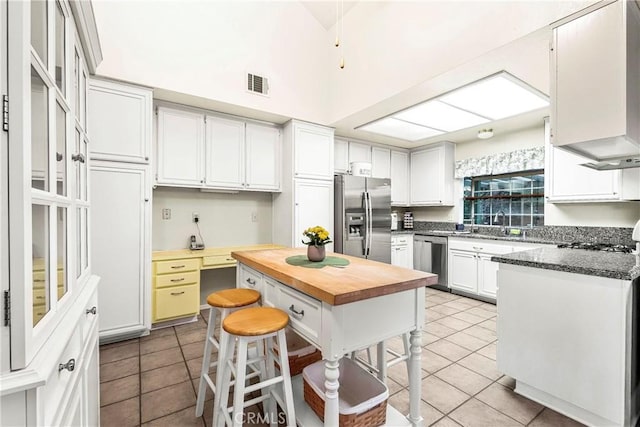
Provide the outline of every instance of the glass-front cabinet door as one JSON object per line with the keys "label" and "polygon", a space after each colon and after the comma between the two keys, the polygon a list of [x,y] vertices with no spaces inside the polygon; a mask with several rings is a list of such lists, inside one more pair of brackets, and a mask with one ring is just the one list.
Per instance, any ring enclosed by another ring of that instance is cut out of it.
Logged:
{"label": "glass-front cabinet door", "polygon": [[86,80],[88,72],[68,0],[33,0],[29,2],[8,2],[8,69],[10,110],[9,125],[9,199],[10,291],[12,306],[10,319],[11,369],[24,368],[42,345],[89,276],[88,230],[89,214],[87,137],[86,130]]}

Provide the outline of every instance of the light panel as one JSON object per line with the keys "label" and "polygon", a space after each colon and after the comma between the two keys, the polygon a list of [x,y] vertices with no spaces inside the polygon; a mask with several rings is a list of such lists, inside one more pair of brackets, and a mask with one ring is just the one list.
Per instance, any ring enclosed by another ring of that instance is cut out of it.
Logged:
{"label": "light panel", "polygon": [[457,89],[445,94],[368,124],[357,129],[405,140],[414,141],[487,123],[550,106],[548,97],[505,71],[498,73]]}
{"label": "light panel", "polygon": [[514,78],[509,78],[505,72],[463,87],[440,97],[438,99],[448,104],[494,120],[502,119],[549,106],[548,100],[526,88]]}
{"label": "light panel", "polygon": [[447,132],[458,130],[489,122],[489,120],[485,118],[451,106],[437,100],[432,100],[417,105],[413,107],[395,114],[391,117],[397,118]]}
{"label": "light panel", "polygon": [[444,133],[438,130],[399,120],[391,117],[387,117],[358,128],[361,130],[380,134],[410,141],[415,141]]}

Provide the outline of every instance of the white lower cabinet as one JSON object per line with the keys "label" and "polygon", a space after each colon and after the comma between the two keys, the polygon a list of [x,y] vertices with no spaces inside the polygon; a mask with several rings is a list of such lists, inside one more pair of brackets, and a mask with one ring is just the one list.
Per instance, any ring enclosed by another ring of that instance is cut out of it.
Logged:
{"label": "white lower cabinet", "polygon": [[451,289],[495,300],[497,296],[497,274],[499,263],[491,261],[491,256],[506,254],[518,251],[538,248],[544,244],[503,241],[494,241],[478,239],[464,238],[457,239],[449,237],[448,267],[449,285]]}
{"label": "white lower cabinet", "polygon": [[412,269],[413,269],[413,235],[391,235],[391,265]]}
{"label": "white lower cabinet", "polygon": [[35,356],[30,364],[22,370],[3,374],[0,380],[0,419],[3,425],[28,425],[47,426],[51,425],[72,426],[99,426],[100,388],[99,377],[98,320],[97,288],[98,278],[88,281],[80,291],[78,297],[65,314],[45,345]]}

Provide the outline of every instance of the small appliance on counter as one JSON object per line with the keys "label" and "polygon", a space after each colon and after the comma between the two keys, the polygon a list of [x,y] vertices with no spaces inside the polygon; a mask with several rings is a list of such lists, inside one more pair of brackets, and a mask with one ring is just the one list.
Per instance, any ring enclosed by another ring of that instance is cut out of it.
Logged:
{"label": "small appliance on counter", "polygon": [[398,228],[398,214],[396,211],[392,211],[394,212],[391,212],[391,225],[390,229],[393,231],[397,230]]}
{"label": "small appliance on counter", "polygon": [[372,177],[372,164],[367,162],[351,162],[350,167],[351,165],[351,175],[355,176],[364,177]]}
{"label": "small appliance on counter", "polygon": [[197,243],[195,235],[191,235],[190,238],[190,242],[189,249],[192,250],[202,250],[206,247],[204,247],[204,243]]}
{"label": "small appliance on counter", "polygon": [[404,221],[403,225],[404,229],[413,229],[413,216],[412,212],[405,212],[404,215]]}

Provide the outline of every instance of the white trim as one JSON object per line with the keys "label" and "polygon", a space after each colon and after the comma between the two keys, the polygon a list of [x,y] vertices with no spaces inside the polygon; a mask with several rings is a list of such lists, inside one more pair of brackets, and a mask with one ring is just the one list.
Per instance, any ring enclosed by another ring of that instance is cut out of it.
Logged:
{"label": "white trim", "polygon": [[69,2],[73,15],[75,19],[83,50],[86,58],[87,66],[91,74],[95,74],[97,67],[101,63],[103,58],[94,13],[91,1],[70,0]]}

